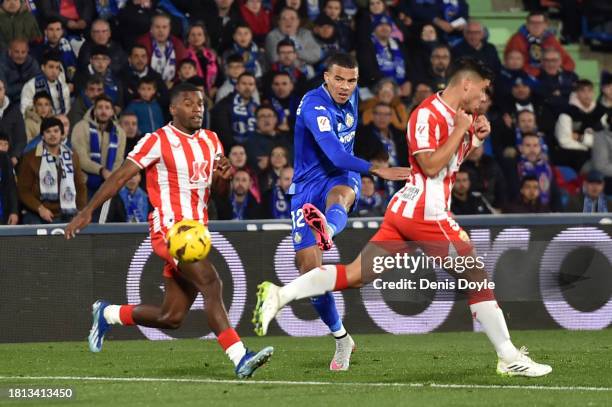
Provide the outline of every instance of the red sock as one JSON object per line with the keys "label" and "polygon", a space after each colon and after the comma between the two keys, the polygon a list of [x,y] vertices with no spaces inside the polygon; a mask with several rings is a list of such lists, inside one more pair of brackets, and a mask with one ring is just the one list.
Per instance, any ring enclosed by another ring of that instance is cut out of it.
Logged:
{"label": "red sock", "polygon": [[495,296],[493,290],[487,288],[479,291],[477,290],[470,290],[468,293],[468,305],[472,305],[480,302],[487,301],[495,301]]}
{"label": "red sock", "polygon": [[348,286],[346,271],[346,266],[342,264],[338,264],[340,265],[336,265],[336,271],[337,273],[334,291],[340,291],[346,289]]}
{"label": "red sock", "polygon": [[223,349],[226,350],[231,346],[238,342],[242,341],[236,331],[232,328],[228,328],[219,334],[217,338],[218,342]]}
{"label": "red sock", "polygon": [[134,309],[135,305],[123,305],[121,306],[120,307],[119,314],[122,326],[123,325],[135,325],[132,314]]}

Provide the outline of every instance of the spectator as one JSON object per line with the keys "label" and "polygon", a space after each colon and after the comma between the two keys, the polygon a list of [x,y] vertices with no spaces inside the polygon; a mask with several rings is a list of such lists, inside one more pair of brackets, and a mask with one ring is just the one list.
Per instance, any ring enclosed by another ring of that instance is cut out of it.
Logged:
{"label": "spectator", "polygon": [[583,184],[582,193],[576,196],[571,196],[569,200],[566,212],[600,213],[608,213],[612,208],[612,199],[608,199],[605,193],[605,182],[604,175],[600,172],[596,170],[589,171]]}
{"label": "spectator", "polygon": [[361,8],[356,16],[355,23],[355,28],[356,46],[358,47],[364,44],[368,44],[373,30],[373,24],[375,20],[385,17],[391,19],[391,28],[392,32],[391,37],[403,44],[405,36],[404,33],[406,27],[404,21],[400,19],[395,20],[389,11],[388,12],[386,2],[382,0],[367,0],[368,5],[367,9]]}
{"label": "spectator", "polygon": [[612,115],[607,115],[607,122],[602,131],[595,133],[592,151],[592,165],[594,169],[600,172],[605,176],[606,194],[612,195]]}
{"label": "spectator", "polygon": [[391,125],[392,109],[389,105],[379,102],[373,109],[373,119],[371,123],[365,126],[357,132],[354,149],[355,155],[367,160],[371,160],[378,157],[383,157],[388,160],[390,166],[408,166],[408,147],[406,141],[405,133],[396,129]]}
{"label": "spectator", "polygon": [[[0,147],[0,225],[15,225],[19,222],[18,211],[18,195],[15,180],[13,168],[10,158],[1,145]],[[6,143],[8,148],[8,137],[6,134],[0,133],[0,144]]]}
{"label": "spectator", "polygon": [[42,36],[39,27],[35,18],[21,0],[3,0],[0,10],[0,49],[4,49],[8,47],[9,43],[16,38],[21,38],[25,39],[29,42],[39,41]]}
{"label": "spectator", "polygon": [[404,49],[403,44],[391,37],[392,29],[392,21],[390,17],[383,15],[374,19],[372,23],[373,31],[370,41],[362,44],[363,49],[357,55],[360,68],[360,85],[370,87],[383,78],[392,78],[400,87],[399,95],[403,97],[410,95],[411,91],[411,84],[408,80],[406,69],[406,65],[407,57]]}
{"label": "spectator", "polygon": [[279,57],[277,53],[277,44],[282,40],[288,38],[294,42],[297,53],[297,58],[300,65],[305,64],[311,65],[315,63],[320,59],[321,53],[321,48],[316,42],[311,32],[304,28],[300,28],[300,19],[296,10],[289,8],[285,8],[280,12],[278,26],[267,35],[265,43],[265,48],[269,62],[277,62]]}
{"label": "spectator", "polygon": [[138,87],[138,99],[132,100],[125,110],[126,111],[135,113],[138,119],[138,129],[141,134],[152,133],[164,125],[164,117],[160,106],[155,97],[157,92],[155,79],[147,76],[140,79]]}
{"label": "spectator", "polygon": [[83,34],[85,30],[92,22],[95,12],[94,2],[91,0],[74,0],[70,1],[66,0],[40,0],[36,3],[43,21],[49,21],[50,18],[60,19],[64,27],[66,27],[70,34],[79,35]]}
{"label": "spectator", "polygon": [[145,47],[150,58],[150,65],[152,69],[161,75],[168,88],[172,88],[172,82],[176,76],[177,62],[187,58],[188,54],[180,39],[171,35],[170,30],[171,18],[165,14],[156,14],[151,21],[151,28],[150,32],[140,37],[136,43]]}
{"label": "spectator", "polygon": [[84,88],[77,89],[75,100],[68,114],[68,117],[72,126],[73,126],[78,122],[83,119],[87,111],[93,106],[93,100],[104,93],[104,81],[102,77],[98,75],[93,75],[88,78]]}
{"label": "spectator", "polygon": [[104,46],[94,46],[90,52],[90,63],[85,70],[79,70],[74,78],[75,86],[79,89],[85,88],[88,79],[94,76],[98,76],[102,78],[104,82],[104,94],[110,97],[114,105],[117,112],[119,112],[123,106],[123,85],[118,77],[115,76],[110,68],[111,60],[108,47]]}
{"label": "spectator", "polygon": [[18,104],[12,104],[9,97],[5,95],[5,83],[0,79],[0,133],[3,133],[8,136],[8,142],[9,146],[7,151],[13,165],[16,166],[24,148],[26,145],[26,134],[24,121],[19,109]]}
{"label": "spectator", "polygon": [[612,74],[606,71],[602,71],[600,86],[601,88],[601,92],[600,97],[598,101],[597,114],[598,117],[601,117],[601,123],[605,126],[606,119],[604,117],[606,114],[608,118],[612,116]]}
{"label": "spectator", "polygon": [[42,121],[40,131],[43,141],[33,150],[24,155],[23,161],[19,167],[17,186],[20,200],[26,209],[23,219],[23,224],[60,223],[69,221],[77,212],[85,206],[87,199],[86,187],[82,177],[78,154],[68,148],[61,142],[64,129],[61,121],[56,118],[47,118]]}
{"label": "spectator", "polygon": [[[62,143],[69,148],[71,148],[70,142],[68,136],[71,130],[70,123],[66,115],[56,115],[51,117],[59,119],[63,126],[63,131],[61,139]],[[38,145],[42,143],[42,134],[39,133],[29,141],[26,146],[23,150],[22,155],[24,155],[29,152],[35,149]]]}
{"label": "spectator", "polygon": [[374,179],[373,179],[372,175],[366,174],[361,174],[361,186],[360,195],[354,209],[357,209],[349,216],[360,217],[370,217],[383,216],[385,209],[385,201],[380,194],[376,192]]}
{"label": "spectator", "polygon": [[261,47],[264,43],[266,35],[271,31],[271,27],[272,17],[270,11],[263,7],[262,6],[262,0],[247,0],[242,4],[240,6],[240,13],[242,18],[250,27],[254,37],[254,41]]}
{"label": "spectator", "polygon": [[217,63],[217,55],[215,50],[210,47],[210,40],[204,24],[194,24],[189,28],[187,40],[188,46],[187,51],[188,57],[195,62],[198,75],[205,79],[205,87],[206,91],[211,98],[215,98],[216,90],[215,83],[219,74],[219,67]]}
{"label": "spectator", "polygon": [[90,198],[108,176],[122,164],[124,155],[126,142],[123,130],[113,121],[114,113],[111,99],[104,94],[96,98],[93,106],[81,121],[76,124],[72,133],[72,143],[74,151],[81,157],[82,169],[86,176],[88,192]]}
{"label": "spectator", "polygon": [[251,73],[245,72],[239,76],[236,86],[236,91],[226,97],[214,106],[211,112],[212,121],[210,126],[219,136],[226,150],[234,143],[244,143],[252,136],[255,130],[255,111],[258,105],[253,96],[256,89],[256,79]]}
{"label": "spectator", "polygon": [[47,21],[44,31],[45,37],[43,42],[32,50],[38,62],[41,63],[44,54],[48,52],[55,51],[60,53],[62,61],[62,72],[67,83],[71,84],[77,69],[77,55],[70,42],[64,35],[64,31],[62,23],[59,18],[52,18]]}
{"label": "spectator", "polygon": [[575,67],[575,63],[569,54],[565,51],[552,32],[548,30],[548,18],[546,14],[538,11],[528,13],[526,25],[522,26],[517,33],[512,36],[508,42],[505,49],[505,54],[514,50],[518,51],[523,55],[525,63],[523,69],[532,76],[536,76],[540,73],[542,53],[542,49],[552,48],[557,49],[561,56],[563,69],[567,71],[574,71]]}
{"label": "spectator", "polygon": [[469,175],[470,186],[469,189],[472,192],[477,192],[487,204],[488,207],[493,207],[491,213],[499,213],[506,203],[507,199],[507,188],[505,179],[501,168],[493,157],[484,154],[484,146],[482,145],[472,150],[462,165],[462,171]]}
{"label": "spectator", "polygon": [[53,110],[54,114],[66,114],[70,109],[71,104],[70,95],[70,90],[61,73],[62,69],[61,55],[57,51],[53,51],[44,55],[41,64],[42,73],[26,82],[21,92],[20,103],[21,114],[24,114],[29,107],[33,105],[33,98],[36,93],[43,91],[51,95],[53,102]]}
{"label": "spectator", "polygon": [[344,6],[342,0],[327,0],[324,4],[322,12],[327,16],[335,23],[335,29],[340,48],[348,52],[354,50],[354,39],[353,41],[354,34],[349,21],[344,11]]}
{"label": "spectator", "polygon": [[534,175],[526,175],[521,180],[520,191],[520,195],[504,209],[504,213],[543,213],[550,212],[549,207],[545,204],[542,203],[539,197],[540,193],[540,190],[538,178]]}
{"label": "spectator", "polygon": [[0,132],[0,152],[8,154],[8,153],[10,146],[10,141],[9,136],[5,133],[1,131]]}
{"label": "spectator", "polygon": [[289,188],[292,182],[294,171],[292,167],[288,166],[281,170],[278,180],[273,186],[263,197],[261,205],[261,218],[268,219],[290,219],[291,215],[290,211],[291,207],[290,201]]}
{"label": "spectator", "polygon": [[155,7],[155,0],[127,0],[124,7],[121,8],[117,16],[118,28],[117,38],[119,38],[125,50],[131,49],[134,45],[136,39],[145,34],[150,30],[151,21],[156,12]]}
{"label": "spectator", "polygon": [[513,86],[519,77],[523,82],[533,89],[536,86],[537,80],[532,76],[528,74],[522,69],[525,60],[522,53],[516,50],[505,53],[504,59],[504,66],[502,66],[494,82],[495,95],[498,101],[502,101],[511,96]]}
{"label": "spectator", "polygon": [[125,134],[126,138],[126,146],[125,151],[124,158],[127,158],[127,156],[133,149],[140,140],[142,138],[143,134],[139,132],[138,123],[138,118],[136,114],[132,112],[128,111],[122,111],[119,122],[120,127],[122,128]]}
{"label": "spectator", "polygon": [[26,82],[33,78],[40,73],[40,67],[34,58],[28,54],[29,50],[27,41],[20,39],[15,39],[10,44],[7,53],[3,53],[0,59],[0,79],[4,83],[6,94],[12,103],[19,105],[22,90]]}
{"label": "spectator", "polygon": [[272,106],[266,105],[261,105],[256,110],[256,130],[253,136],[247,142],[245,146],[248,152],[249,162],[249,166],[256,169],[259,172],[266,170],[269,164],[269,157],[272,150],[276,145],[282,145],[290,149],[292,145],[291,137],[285,132],[279,131],[277,126],[278,120],[277,114]]}
{"label": "spectator", "polygon": [[494,209],[485,197],[480,192],[472,191],[471,186],[470,176],[468,172],[461,169],[456,173],[456,176],[452,191],[451,208],[451,212],[455,215],[475,215],[490,214],[494,213]]}
{"label": "spectator", "polygon": [[435,46],[432,51],[430,59],[430,67],[428,71],[421,74],[416,80],[416,82],[428,84],[435,93],[444,89],[445,89],[448,79],[447,74],[451,61],[451,52],[448,46],[449,45],[442,44]]}
{"label": "spectator", "polygon": [[111,60],[110,69],[113,75],[118,76],[128,64],[127,56],[120,44],[111,39],[111,27],[108,21],[101,19],[97,19],[92,23],[90,33],[90,38],[84,42],[79,51],[78,58],[78,65],[80,70],[85,70],[91,62],[92,50],[98,47],[106,47],[108,50],[108,55]]}
{"label": "spectator", "polygon": [[517,77],[511,91],[511,95],[507,98],[501,100],[501,109],[503,113],[502,119],[507,128],[511,129],[517,122],[518,113],[524,110],[532,111],[535,114],[537,123],[540,124],[540,131],[546,134],[552,134],[554,121],[554,117],[549,109],[538,101],[533,95],[532,88],[522,78]]}
{"label": "spectator", "polygon": [[502,66],[495,46],[486,41],[484,28],[480,22],[475,21],[471,21],[465,26],[463,38],[452,49],[453,58],[456,59],[466,56],[475,58],[481,61],[489,67],[494,72],[499,72]]}
{"label": "spectator", "polygon": [[179,62],[177,72],[177,76],[174,82],[175,85],[189,80],[192,78],[197,77],[197,71],[196,64],[193,60],[189,59],[184,59],[183,61]]}
{"label": "spectator", "polygon": [[127,105],[133,98],[137,97],[137,93],[138,83],[141,78],[146,76],[155,78],[157,87],[157,97],[162,107],[166,110],[169,103],[169,95],[167,87],[160,74],[149,68],[149,61],[146,48],[141,45],[134,45],[131,49],[128,59],[128,67],[123,72],[120,78],[123,86],[124,104]]}
{"label": "spectator", "polygon": [[565,71],[561,66],[561,55],[557,49],[551,48],[543,50],[542,63],[542,67],[537,78],[538,82],[537,92],[543,101],[550,109],[556,118],[564,111],[566,110],[569,103],[569,97],[579,77],[572,71]]}
{"label": "spectator", "polygon": [[215,0],[212,8],[207,11],[203,18],[209,34],[211,42],[211,47],[221,53],[229,46],[235,25],[241,20],[238,4],[233,0]]}
{"label": "spectator", "polygon": [[318,67],[317,72],[323,72],[325,60],[338,51],[349,52],[342,48],[340,43],[335,21],[326,15],[327,14],[321,13],[314,21],[313,34],[315,39],[321,48],[322,52],[321,57],[314,67]]}
{"label": "spectator", "polygon": [[290,39],[284,39],[277,43],[277,49],[278,61],[272,64],[269,71],[262,81],[263,88],[268,92],[271,85],[273,75],[278,72],[284,72],[290,75],[295,88],[298,95],[305,93],[307,85],[307,81],[315,77],[315,72],[312,66],[308,65],[301,65],[297,58],[297,53],[295,43]]}
{"label": "spectator", "polygon": [[258,81],[264,74],[267,69],[267,62],[264,54],[260,52],[259,48],[253,40],[253,34],[250,27],[245,23],[240,23],[235,26],[235,29],[233,35],[233,41],[230,47],[224,52],[223,57],[224,61],[229,55],[240,55],[243,61],[244,61],[245,71],[253,74]]}
{"label": "spectator", "polygon": [[149,209],[148,197],[145,191],[141,188],[139,186],[141,182],[141,175],[139,171],[129,179],[123,188],[119,191],[119,195],[123,203],[125,210],[125,217],[127,222],[146,222],[148,217]]}
{"label": "spectator", "polygon": [[[244,60],[238,55],[230,55],[227,59],[225,65],[225,75],[227,79],[224,82],[219,88],[215,96],[215,104],[217,104],[224,98],[235,92],[235,86],[240,75],[245,72]],[[256,88],[252,96],[254,101],[259,104],[260,100],[259,94]]]}
{"label": "spectator", "polygon": [[277,126],[279,130],[292,133],[294,128],[296,111],[299,104],[300,100],[297,94],[294,90],[294,85],[289,74],[285,72],[277,72],[272,75],[271,92],[268,101],[276,113],[278,121]]}
{"label": "spectator", "polygon": [[261,201],[261,193],[259,189],[258,177],[256,171],[248,165],[249,159],[245,146],[241,144],[235,144],[229,149],[228,158],[232,168],[232,175],[236,173],[239,170],[243,170],[248,172],[251,179],[250,192],[258,203]]}
{"label": "spectator", "polygon": [[559,202],[559,194],[556,182],[552,168],[548,161],[547,157],[542,154],[541,144],[537,135],[533,134],[524,134],[520,148],[521,155],[518,160],[517,165],[517,170],[518,178],[521,179],[529,175],[533,175],[538,180],[539,190],[538,198],[542,204],[553,209],[557,209],[560,207]]}
{"label": "spectator", "polygon": [[410,105],[407,110],[407,114],[410,115],[414,109],[420,105],[423,101],[433,94],[433,91],[430,85],[425,83],[416,83],[412,99],[412,103]]}
{"label": "spectator", "polygon": [[579,172],[584,164],[590,157],[590,151],[593,144],[593,137],[595,132],[601,130],[601,123],[597,116],[593,85],[589,80],[579,80],[576,85],[576,90],[570,96],[569,106],[565,112],[560,115],[557,121],[555,129],[555,134],[559,147],[556,153],[553,157],[554,161],[557,165],[565,165],[570,166]]}
{"label": "spectator", "polygon": [[260,209],[255,197],[249,192],[252,182],[250,174],[244,170],[237,170],[231,181],[231,188],[229,196],[217,199],[216,204],[219,219],[228,220],[240,220],[257,219],[260,215]]}
{"label": "spectator", "polygon": [[[362,114],[360,122],[364,125],[368,125],[372,122],[374,107],[379,104],[382,103],[390,106],[392,110],[391,123],[395,129],[404,132],[406,131],[409,117],[409,113],[405,105],[402,101],[399,95],[399,88],[395,82],[390,78],[382,78],[374,87],[374,97],[361,104],[360,109]],[[415,91],[415,97],[417,97],[417,92]],[[427,97],[426,95],[421,101]]]}
{"label": "spectator", "polygon": [[444,32],[450,44],[453,45],[462,39],[466,28],[468,24],[469,14],[469,7],[466,0],[437,0],[437,3],[440,9],[440,13],[439,17],[434,18],[432,22],[440,29]]}
{"label": "spectator", "polygon": [[25,115],[26,138],[28,143],[40,133],[40,126],[43,119],[53,116],[52,98],[46,91],[42,91],[34,94],[34,104],[27,109]]}
{"label": "spectator", "polygon": [[288,148],[282,145],[277,145],[270,151],[269,165],[266,171],[262,172],[259,177],[259,188],[262,193],[268,192],[276,182],[282,169],[290,164],[290,157]]}

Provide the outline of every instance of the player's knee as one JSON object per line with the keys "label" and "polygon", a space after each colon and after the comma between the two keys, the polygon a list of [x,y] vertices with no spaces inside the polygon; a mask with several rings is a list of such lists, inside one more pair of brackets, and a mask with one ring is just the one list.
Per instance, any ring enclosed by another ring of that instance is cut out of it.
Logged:
{"label": "player's knee", "polygon": [[177,329],[181,326],[185,316],[184,314],[174,313],[167,313],[162,316],[159,322],[163,325],[165,329]]}

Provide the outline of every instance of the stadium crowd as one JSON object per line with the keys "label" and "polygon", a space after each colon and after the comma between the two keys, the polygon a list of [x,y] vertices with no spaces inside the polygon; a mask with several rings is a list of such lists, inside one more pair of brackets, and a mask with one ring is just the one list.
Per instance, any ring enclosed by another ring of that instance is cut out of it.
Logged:
{"label": "stadium crowd", "polygon": [[[428,96],[445,88],[450,61],[467,55],[483,60],[498,75],[479,114],[486,115],[492,124],[491,137],[470,155],[457,175],[451,210],[457,214],[562,212],[607,212],[612,206],[607,197],[612,196],[612,75],[602,71],[600,89],[574,73],[576,63],[549,27],[548,15],[540,11],[531,12],[522,27],[509,39],[501,61],[484,25],[470,18],[466,0],[201,0],[2,0],[0,7],[0,224],[65,222],[72,217],[121,163],[143,135],[164,126],[169,120],[169,89],[185,80],[201,88],[206,98],[205,127],[218,133],[234,170],[228,188],[215,190],[209,208],[211,219],[290,218],[288,189],[292,178],[293,125],[302,94],[321,84],[327,58],[336,51],[354,52],[360,65],[359,89],[360,103],[359,129],[355,136],[355,154],[368,160],[407,167],[408,153],[405,135],[410,112]],[[109,203],[107,222],[145,222],[149,209],[144,176],[138,175]],[[399,185],[365,174],[355,216],[379,216]]]}

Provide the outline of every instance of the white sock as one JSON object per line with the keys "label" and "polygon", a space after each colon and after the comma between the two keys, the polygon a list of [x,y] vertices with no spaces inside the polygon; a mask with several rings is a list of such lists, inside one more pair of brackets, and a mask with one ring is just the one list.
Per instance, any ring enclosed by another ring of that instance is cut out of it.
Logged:
{"label": "white sock", "polygon": [[238,341],[226,349],[225,352],[228,356],[231,361],[237,366],[242,358],[246,353],[246,349],[242,341]]}
{"label": "white sock", "polygon": [[122,323],[120,319],[120,306],[118,305],[109,305],[103,310],[103,315],[105,319],[108,324],[117,324],[122,325]]}
{"label": "white sock", "polygon": [[335,230],[334,229],[331,225],[327,224],[326,230],[331,239],[334,235],[335,234]]}
{"label": "white sock", "polygon": [[337,275],[336,266],[332,265],[327,265],[315,268],[300,276],[288,284],[282,287],[279,292],[281,307],[294,300],[318,296],[334,289]]}
{"label": "white sock", "polygon": [[333,335],[335,339],[340,339],[346,336],[347,334],[347,332],[343,325],[341,325],[340,329],[337,331],[333,331],[332,334]]}
{"label": "white sock", "polygon": [[474,317],[481,325],[486,334],[493,345],[499,357],[504,360],[512,360],[517,357],[518,351],[511,341],[509,333],[503,313],[496,301],[484,301],[470,305],[470,309]]}

